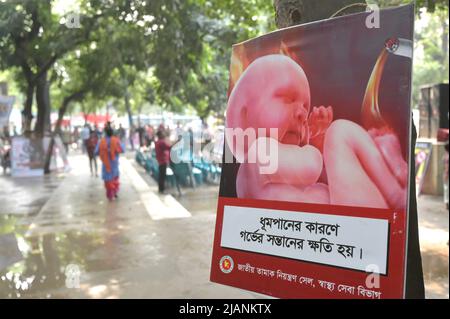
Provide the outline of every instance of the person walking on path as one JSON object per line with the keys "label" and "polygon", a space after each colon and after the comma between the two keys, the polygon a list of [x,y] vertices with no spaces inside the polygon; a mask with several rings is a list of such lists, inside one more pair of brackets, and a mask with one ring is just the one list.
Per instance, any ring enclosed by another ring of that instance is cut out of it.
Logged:
{"label": "person walking on path", "polygon": [[145,146],[149,149],[154,141],[154,128],[150,125],[146,125],[145,142]]}
{"label": "person walking on path", "polygon": [[87,145],[86,147],[87,139],[88,141],[90,135],[90,131],[91,131],[88,124],[85,124],[81,132],[80,137],[81,135],[82,145],[82,151],[84,154],[87,150]]}
{"label": "person walking on path", "polygon": [[62,139],[66,153],[66,154],[70,154],[69,153],[70,146],[72,142],[72,138],[71,134],[70,127],[65,127],[62,133]]}
{"label": "person walking on path", "polygon": [[167,167],[170,163],[170,151],[171,147],[166,140],[166,136],[164,131],[158,130],[157,135],[158,139],[155,145],[156,158],[159,166],[158,185],[159,194],[163,194],[165,190],[165,183]]}
{"label": "person walking on path", "polygon": [[94,176],[94,171],[95,173],[95,177],[99,176],[98,175],[97,162],[97,157],[95,153],[96,148],[98,143],[98,137],[95,131],[91,129],[90,136],[86,143],[86,148],[89,160],[89,161],[91,176]]}
{"label": "person walking on path", "polygon": [[79,127],[75,127],[73,132],[72,135],[73,143],[77,144],[76,145],[76,149],[80,149],[79,148],[80,132],[78,128]]}
{"label": "person walking on path", "polygon": [[[96,133],[99,139],[102,137],[102,132],[99,128],[97,124],[94,125],[94,130]],[[112,129],[111,125],[108,121],[109,124],[106,124]]]}
{"label": "person walking on path", "polygon": [[123,146],[124,145],[126,144],[126,132],[124,128],[123,129],[122,124],[119,124],[119,127],[117,131],[117,134]]}
{"label": "person walking on path", "polygon": [[142,147],[144,146],[145,138],[145,131],[144,127],[140,126],[139,126],[137,130],[139,138],[139,146]]}
{"label": "person walking on path", "polygon": [[119,138],[113,135],[113,130],[108,122],[105,128],[105,136],[98,142],[96,147],[95,154],[99,155],[102,162],[102,178],[104,181],[106,192],[107,197],[110,201],[118,197],[119,185],[119,154],[123,152],[124,148],[121,144]]}

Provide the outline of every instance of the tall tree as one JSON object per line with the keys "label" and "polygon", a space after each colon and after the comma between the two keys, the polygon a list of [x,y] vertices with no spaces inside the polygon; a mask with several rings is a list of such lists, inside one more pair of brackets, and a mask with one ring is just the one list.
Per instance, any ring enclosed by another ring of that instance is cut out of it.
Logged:
{"label": "tall tree", "polygon": [[449,79],[449,44],[448,40],[449,36],[448,12],[448,8],[436,10],[431,14],[427,12],[421,14],[421,19],[428,21],[425,23],[416,24],[416,34],[414,70],[413,85],[413,101],[415,106],[419,105],[420,95],[420,88],[425,85],[431,85],[444,82],[448,83]]}
{"label": "tall tree", "polygon": [[25,118],[26,129],[29,129],[32,116],[32,110],[33,94],[36,93],[36,98],[38,114],[35,130],[38,134],[43,134],[45,130],[49,128],[50,106],[49,90],[50,86],[48,74],[56,61],[88,39],[91,31],[95,28],[98,16],[97,12],[83,18],[83,28],[69,28],[60,22],[59,18],[52,10],[52,0],[46,0],[38,1],[20,0],[9,2],[0,2],[0,52],[3,68],[17,67],[21,72],[21,79],[25,79],[24,93],[26,97],[23,113]]}

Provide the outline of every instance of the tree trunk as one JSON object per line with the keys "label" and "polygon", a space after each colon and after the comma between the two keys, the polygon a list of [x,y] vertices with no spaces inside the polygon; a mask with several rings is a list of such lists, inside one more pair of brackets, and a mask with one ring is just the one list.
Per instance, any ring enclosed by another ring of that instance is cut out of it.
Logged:
{"label": "tree trunk", "polygon": [[[276,23],[279,28],[282,28],[318,20],[327,19],[344,7],[354,3],[360,3],[366,1],[358,0],[274,0],[274,8],[276,12]],[[409,196],[409,214],[407,254],[406,279],[406,292],[405,297],[409,299],[425,299],[425,294],[422,265],[418,233],[418,221],[415,182],[415,169],[411,164],[410,177],[411,184]],[[411,159],[414,159],[414,148],[417,136],[415,127],[412,121],[412,126],[413,132],[411,142]],[[360,5],[345,11],[346,14],[356,12],[363,9]]]}
{"label": "tree trunk", "polygon": [[[344,7],[355,4],[360,4],[366,2],[363,0],[274,0],[274,3],[276,24],[278,28],[283,28],[291,26],[324,19],[327,19]],[[346,14],[364,11],[364,6],[353,6],[345,11]]]}
{"label": "tree trunk", "polygon": [[134,126],[133,121],[130,103],[130,95],[127,87],[125,90],[125,105],[128,116],[129,121],[129,125],[130,129],[129,132],[130,132],[129,136],[129,140],[132,150],[134,150],[133,135],[132,137],[133,127]]}
{"label": "tree trunk", "polygon": [[125,100],[125,105],[129,121],[130,128],[132,125],[133,127],[133,121],[131,108],[130,103],[130,96],[128,90],[126,90],[124,98]]}
{"label": "tree trunk", "polygon": [[53,151],[55,139],[55,135],[60,134],[60,129],[62,121],[68,105],[69,103],[65,101],[64,100],[63,104],[59,110],[58,115],[58,119],[55,125],[55,127],[52,133],[48,149],[46,155],[45,160],[44,171],[45,175],[50,173],[50,167]]}
{"label": "tree trunk", "polygon": [[28,82],[26,93],[26,97],[23,112],[22,110],[23,121],[22,126],[23,124],[22,131],[23,132],[27,132],[31,130],[31,123],[33,118],[32,111],[32,106],[35,88],[34,84],[30,82]]}
{"label": "tree trunk", "polygon": [[88,122],[87,123],[88,118],[88,109],[84,103],[81,103],[81,110],[83,114],[84,124],[85,126]]}
{"label": "tree trunk", "polygon": [[448,25],[446,19],[448,17],[441,17],[442,35],[441,45],[442,49],[443,57],[442,61],[442,65],[446,65],[445,64],[448,60],[448,34],[449,36]]}
{"label": "tree trunk", "polygon": [[43,136],[46,131],[50,130],[50,114],[51,110],[50,103],[50,96],[49,92],[50,86],[47,77],[47,72],[45,72],[36,80],[36,101],[38,110],[36,126],[35,127],[35,131],[38,135]]}
{"label": "tree trunk", "polygon": [[61,126],[64,116],[67,111],[69,106],[72,101],[81,99],[84,95],[86,91],[82,90],[65,97],[62,104],[58,111],[58,118],[53,131],[51,135],[51,139],[49,145],[46,155],[44,169],[44,173],[46,174],[50,173],[50,165],[53,152],[54,142],[55,136],[61,132]]}

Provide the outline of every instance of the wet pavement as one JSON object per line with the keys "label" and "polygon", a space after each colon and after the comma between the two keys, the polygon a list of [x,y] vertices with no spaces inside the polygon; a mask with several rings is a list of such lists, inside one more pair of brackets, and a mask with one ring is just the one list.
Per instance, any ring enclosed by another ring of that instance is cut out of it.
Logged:
{"label": "wet pavement", "polygon": [[[159,196],[155,194],[156,186],[153,180],[145,183],[128,160],[122,158],[121,189],[119,200],[111,202],[106,201],[102,180],[89,175],[86,157],[76,156],[70,158],[73,169],[60,183],[37,213],[17,215],[9,213],[14,210],[0,208],[1,215],[0,234],[14,232],[24,259],[0,271],[0,298],[207,298],[255,298],[259,295],[208,282],[212,248],[212,242],[215,219],[215,208],[208,213],[192,215],[181,207],[171,195]],[[73,274],[79,272],[79,288],[67,288],[78,285]],[[1,177],[0,181],[2,185],[11,177]],[[10,197],[3,194],[2,202],[8,201]],[[33,185],[27,192],[37,191]],[[160,213],[155,214],[152,208]]]}
{"label": "wet pavement", "polygon": [[449,212],[446,208],[441,197],[427,195],[421,195],[418,199],[419,234],[426,291],[426,298],[440,298],[449,299],[449,248],[448,244],[449,238]]}
{"label": "wet pavement", "polygon": [[39,177],[16,178],[12,178],[9,176],[0,175],[0,183],[2,192],[0,194],[1,209],[0,211],[2,215],[27,216],[36,215],[45,203],[46,203],[53,192],[58,186],[64,177],[62,174],[57,175],[51,175]]}
{"label": "wet pavement", "polygon": [[[183,189],[183,196],[168,195],[158,196],[156,182],[137,165],[129,154],[128,159],[121,158],[121,190],[119,199],[112,202],[106,201],[102,180],[89,175],[87,158],[78,155],[70,156],[72,171],[64,175],[16,179],[6,176],[0,176],[0,239],[4,244],[0,250],[0,254],[11,255],[10,265],[4,269],[0,266],[0,298],[266,298],[257,294],[209,282],[209,274],[218,190],[218,185],[204,185],[195,189]],[[422,196],[419,200],[420,234],[427,298],[448,298],[448,212],[438,197]],[[14,234],[17,243],[12,242],[7,234]]]}
{"label": "wet pavement", "polygon": [[[217,207],[219,188],[218,184],[205,184],[195,188],[182,188],[182,196],[179,195],[175,187],[168,188],[167,192],[171,194],[182,206],[194,215],[210,215],[215,213]],[[144,180],[150,185],[155,184],[154,190],[156,193],[157,189],[154,179],[140,166],[135,161],[131,161],[135,169]]]}

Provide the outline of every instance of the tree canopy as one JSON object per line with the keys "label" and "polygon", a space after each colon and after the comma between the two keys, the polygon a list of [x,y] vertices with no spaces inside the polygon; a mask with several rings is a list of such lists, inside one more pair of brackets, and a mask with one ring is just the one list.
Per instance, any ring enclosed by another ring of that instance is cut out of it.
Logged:
{"label": "tree canopy", "polygon": [[[225,108],[231,45],[275,29],[275,14],[272,1],[264,0],[154,0],[150,1],[136,0],[76,0],[68,1],[79,19],[80,27],[67,27],[68,12],[57,12],[56,8],[62,4],[61,0],[16,0],[0,3],[0,70],[7,70],[24,96],[23,115],[30,117],[32,113],[37,114],[40,130],[48,119],[51,108],[70,112],[70,105],[77,105],[82,110],[91,111],[111,103],[120,111],[129,114],[143,111],[143,105],[156,105],[167,110],[179,112],[195,112],[203,118],[211,114],[222,116]],[[422,54],[417,58],[415,70],[415,97],[419,85],[432,82],[448,81],[448,0],[417,0],[418,7],[427,9],[427,13],[417,18],[428,20],[417,31],[417,48]],[[388,0],[372,1],[384,6],[392,6],[410,2],[406,0]]]}

